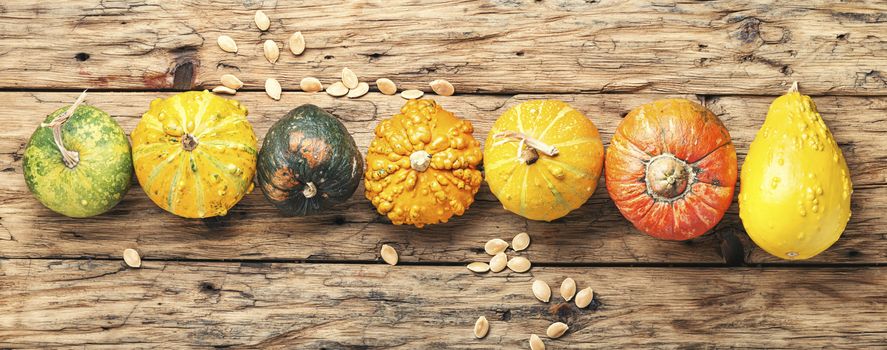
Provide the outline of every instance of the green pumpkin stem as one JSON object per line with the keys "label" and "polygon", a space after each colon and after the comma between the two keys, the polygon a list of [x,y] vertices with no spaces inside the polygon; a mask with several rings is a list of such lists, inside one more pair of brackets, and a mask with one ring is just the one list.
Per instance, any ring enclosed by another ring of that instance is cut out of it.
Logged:
{"label": "green pumpkin stem", "polygon": [[84,90],[73,104],[63,113],[55,118],[49,123],[44,123],[40,125],[43,127],[50,127],[53,134],[54,143],[62,155],[62,159],[66,167],[73,169],[75,167],[79,164],[79,153],[75,151],[67,150],[64,145],[61,130],[61,128],[66,121],[74,114],[81,103],[85,100],[86,94],[86,90]]}

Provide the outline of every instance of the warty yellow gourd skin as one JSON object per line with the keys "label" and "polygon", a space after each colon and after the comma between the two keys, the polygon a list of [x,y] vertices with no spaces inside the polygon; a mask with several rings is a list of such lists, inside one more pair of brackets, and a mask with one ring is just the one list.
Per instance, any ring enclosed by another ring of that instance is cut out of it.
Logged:
{"label": "warty yellow gourd skin", "polygon": [[771,104],[765,121],[752,143],[742,168],[739,201],[740,216],[747,233],[758,246],[774,256],[790,260],[808,259],[820,253],[832,245],[842,234],[850,217],[850,203],[852,188],[849,171],[844,156],[809,96],[800,94],[795,86],[788,93],[778,98]]}

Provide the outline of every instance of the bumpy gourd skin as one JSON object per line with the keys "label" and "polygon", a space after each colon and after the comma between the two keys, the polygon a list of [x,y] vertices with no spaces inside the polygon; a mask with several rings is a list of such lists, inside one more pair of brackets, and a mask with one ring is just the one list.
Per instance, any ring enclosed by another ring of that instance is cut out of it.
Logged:
{"label": "bumpy gourd skin", "polygon": [[[479,142],[472,137],[473,128],[470,122],[460,119],[442,108],[433,99],[408,100],[398,115],[383,121],[375,129],[375,137],[369,147],[366,162],[365,184],[366,196],[382,215],[386,215],[395,224],[410,224],[418,227],[447,221],[454,215],[462,215],[472,203],[482,181],[481,172],[475,168],[483,160]],[[411,164],[411,156],[422,154],[419,150],[426,152],[430,157],[428,167],[423,172]]]}
{"label": "bumpy gourd skin", "polygon": [[253,179],[256,170],[257,140],[252,128],[246,117],[248,112],[239,102],[218,97],[206,91],[200,92],[183,92],[166,99],[155,99],[131,135],[133,144],[133,160],[137,177],[146,194],[160,207],[174,214],[188,218],[201,218],[225,215],[244,195],[253,189]]}
{"label": "bumpy gourd skin", "polygon": [[732,202],[737,175],[737,158],[729,133],[717,116],[699,104],[685,99],[664,99],[643,105],[631,111],[619,125],[607,151],[605,172],[607,189],[622,214],[638,229],[654,237],[671,240],[687,240],[704,234],[718,223]]}
{"label": "bumpy gourd skin", "polygon": [[[80,218],[98,215],[107,211],[119,203],[130,187],[132,175],[132,161],[129,143],[123,130],[108,114],[94,107],[81,105],[61,127],[63,144],[67,150],[77,152],[79,156],[79,163],[73,168],[68,168],[64,163],[60,152],[54,142],[51,127],[40,126],[31,137],[25,150],[23,158],[23,167],[26,183],[31,191],[40,202],[53,211],[67,216]],[[44,123],[49,123],[70,107],[62,107],[46,117]]]}
{"label": "bumpy gourd skin", "polygon": [[[596,189],[603,166],[604,150],[597,128],[588,118],[564,102],[552,100],[537,100],[522,103],[508,110],[497,119],[486,139],[484,154],[486,179],[493,193],[507,210],[533,220],[551,221],[566,215],[586,202]],[[558,149],[558,154],[551,156],[537,152],[539,158],[527,163],[519,157],[521,143],[514,140],[502,139],[500,132],[516,131]]]}
{"label": "bumpy gourd skin", "polygon": [[751,145],[741,171],[741,186],[739,198],[740,217],[748,234],[757,245],[772,255],[785,259],[808,259],[820,253],[829,247],[840,237],[850,217],[850,203],[852,187],[845,159],[811,98],[796,91],[792,91],[774,100],[770,107],[765,121]]}

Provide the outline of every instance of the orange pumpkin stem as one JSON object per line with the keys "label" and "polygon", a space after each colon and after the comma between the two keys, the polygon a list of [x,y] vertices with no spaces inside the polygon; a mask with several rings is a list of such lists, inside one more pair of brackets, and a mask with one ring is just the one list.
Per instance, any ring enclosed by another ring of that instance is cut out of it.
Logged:
{"label": "orange pumpkin stem", "polygon": [[654,199],[662,201],[672,201],[683,197],[692,182],[695,181],[695,173],[692,168],[684,161],[671,154],[665,153],[651,159],[647,165],[646,170],[646,177],[647,187],[650,194]]}
{"label": "orange pumpkin stem", "polygon": [[431,155],[427,152],[423,150],[413,152],[410,156],[410,164],[412,169],[420,172],[424,172],[430,166],[431,162]]}

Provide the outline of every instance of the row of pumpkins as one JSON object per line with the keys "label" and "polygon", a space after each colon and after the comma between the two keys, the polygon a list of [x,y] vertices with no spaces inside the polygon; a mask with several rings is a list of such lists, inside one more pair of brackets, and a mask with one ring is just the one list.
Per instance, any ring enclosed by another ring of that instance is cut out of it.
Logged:
{"label": "row of pumpkins", "polygon": [[[253,188],[254,178],[268,200],[287,215],[311,215],[350,198],[363,177],[366,197],[395,224],[422,226],[444,222],[467,211],[482,182],[481,162],[489,188],[507,210],[529,219],[549,221],[559,219],[589,200],[604,170],[607,190],[622,214],[640,230],[654,237],[672,240],[687,240],[711,231],[731,204],[737,179],[737,156],[729,134],[720,119],[700,104],[682,99],[659,100],[636,108],[621,120],[606,154],[597,129],[590,119],[560,100],[530,101],[514,106],[498,118],[487,137],[483,152],[470,124],[429,99],[409,100],[396,116],[378,123],[365,163],[352,137],[338,118],[311,104],[293,109],[269,129],[261,149],[241,103],[203,91],[182,93],[153,101],[132,134],[132,152],[123,129],[105,112],[82,104],[83,94],[73,106],[61,108],[48,116],[32,136],[24,154],[23,166],[27,185],[40,202],[56,212],[76,218],[101,214],[118,203],[130,187],[133,168],[144,191],[157,205],[174,214],[192,219],[223,215]],[[774,101],[742,167],[739,201],[740,217],[750,237],[767,252],[786,259],[807,259],[830,247],[842,233],[849,218],[851,186],[846,162],[810,97],[798,93],[796,88]]]}

